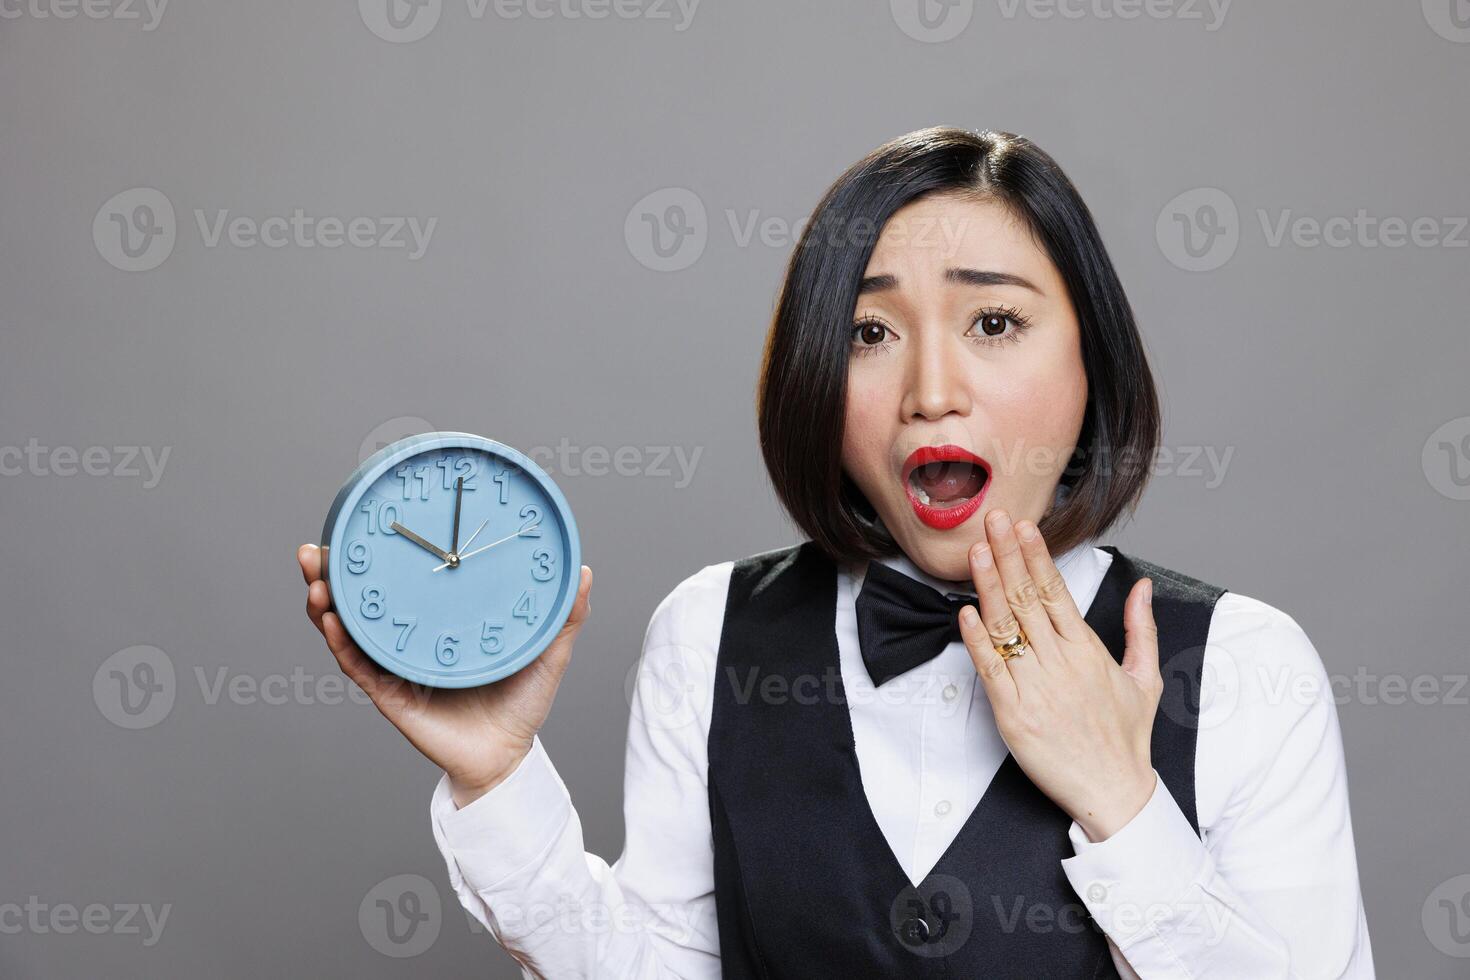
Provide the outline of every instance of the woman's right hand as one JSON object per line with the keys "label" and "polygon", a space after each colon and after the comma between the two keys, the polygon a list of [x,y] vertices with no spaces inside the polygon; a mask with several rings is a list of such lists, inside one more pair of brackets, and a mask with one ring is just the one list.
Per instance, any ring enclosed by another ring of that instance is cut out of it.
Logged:
{"label": "woman's right hand", "polygon": [[557,688],[569,662],[573,644],[590,611],[591,569],[582,565],[578,595],[568,619],[549,647],[533,662],[511,676],[489,685],[462,689],[430,688],[404,680],[381,668],[358,648],[331,607],[328,585],[321,577],[321,551],[317,545],[305,544],[298,549],[298,560],[308,588],[307,611],[344,673],[366,693],[381,712],[423,754],[447,773],[456,805],[463,808],[509,776],[532,747],[532,741],[547,716]]}

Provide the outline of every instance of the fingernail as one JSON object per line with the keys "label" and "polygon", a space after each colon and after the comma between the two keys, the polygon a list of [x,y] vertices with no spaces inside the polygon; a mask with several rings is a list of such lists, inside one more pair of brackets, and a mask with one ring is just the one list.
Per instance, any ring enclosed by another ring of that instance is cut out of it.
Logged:
{"label": "fingernail", "polygon": [[1002,510],[995,510],[992,525],[998,532],[1003,533],[1011,528],[1011,521],[1008,514]]}
{"label": "fingernail", "polygon": [[972,561],[977,568],[989,568],[992,563],[992,556],[990,548],[985,545],[976,548],[972,554]]}
{"label": "fingernail", "polygon": [[1151,606],[1153,593],[1153,584],[1151,580],[1145,582],[1144,591],[1144,600],[1146,604]]}
{"label": "fingernail", "polygon": [[978,614],[973,606],[965,606],[961,612],[961,619],[965,626],[970,627],[975,626],[978,620]]}
{"label": "fingernail", "polygon": [[1022,540],[1029,542],[1035,539],[1037,533],[1037,529],[1035,525],[1028,521],[1018,523],[1017,528],[1018,533]]}

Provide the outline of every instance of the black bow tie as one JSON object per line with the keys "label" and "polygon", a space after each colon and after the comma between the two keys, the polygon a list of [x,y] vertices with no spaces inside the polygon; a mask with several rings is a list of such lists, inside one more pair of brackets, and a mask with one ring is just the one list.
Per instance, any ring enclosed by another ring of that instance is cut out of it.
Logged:
{"label": "black bow tie", "polygon": [[958,616],[961,609],[976,602],[974,596],[943,595],[929,586],[874,560],[870,562],[855,605],[861,655],[875,687],[934,658],[950,643],[961,639]]}

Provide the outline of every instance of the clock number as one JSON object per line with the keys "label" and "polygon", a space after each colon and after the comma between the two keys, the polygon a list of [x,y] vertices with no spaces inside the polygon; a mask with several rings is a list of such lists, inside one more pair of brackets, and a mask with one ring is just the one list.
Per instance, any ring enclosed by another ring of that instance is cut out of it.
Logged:
{"label": "clock number", "polygon": [[367,531],[369,535],[380,533],[396,535],[397,531],[392,531],[391,524],[401,520],[399,507],[391,501],[380,502],[374,499],[368,498],[358,508],[367,515]]}
{"label": "clock number", "polygon": [[497,621],[487,620],[483,622],[480,643],[482,652],[488,655],[493,655],[502,651],[504,644],[504,637],[498,632],[504,629],[504,624]]}
{"label": "clock number", "polygon": [[539,617],[535,609],[535,590],[527,588],[515,602],[512,612],[512,616],[524,619],[528,626],[533,626]]}
{"label": "clock number", "polygon": [[459,658],[457,647],[460,639],[449,632],[441,634],[436,644],[436,658],[441,665],[451,666],[457,662]]}
{"label": "clock number", "polygon": [[375,620],[383,617],[385,604],[385,594],[382,589],[374,587],[365,587],[362,593],[362,603],[360,609],[361,614],[365,619]]}
{"label": "clock number", "polygon": [[402,618],[395,617],[392,621],[393,625],[401,630],[395,645],[395,649],[400,652],[405,651],[409,637],[416,625],[416,617]]}
{"label": "clock number", "polygon": [[510,469],[506,466],[502,466],[493,474],[492,481],[497,484],[499,492],[499,504],[509,504],[509,484],[511,473]]}
{"label": "clock number", "polygon": [[543,582],[551,580],[554,574],[554,558],[549,550],[543,548],[535,550],[532,554],[533,563],[532,576],[535,580]]}
{"label": "clock number", "polygon": [[429,471],[429,466],[415,466],[411,464],[406,464],[396,469],[395,474],[403,483],[402,494],[402,500],[410,500],[413,496],[412,486],[415,481],[419,484],[418,494],[420,500],[428,500],[430,489],[428,477]]}
{"label": "clock number", "polygon": [[476,489],[473,483],[477,472],[477,465],[473,459],[466,457],[457,457],[445,456],[437,460],[435,464],[441,471],[443,488],[447,490],[455,490],[457,478],[464,477],[464,490],[468,491]]}
{"label": "clock number", "polygon": [[360,540],[355,539],[348,544],[346,550],[346,564],[349,572],[360,575],[366,572],[370,566],[372,557],[371,550],[367,544]]}
{"label": "clock number", "polygon": [[520,516],[525,520],[518,533],[522,537],[541,537],[541,532],[539,526],[541,518],[541,510],[534,505],[526,505],[520,511]]}
{"label": "clock number", "polygon": [[455,460],[456,479],[463,477],[465,490],[475,490],[474,481],[477,474],[477,464],[472,458],[462,457]]}

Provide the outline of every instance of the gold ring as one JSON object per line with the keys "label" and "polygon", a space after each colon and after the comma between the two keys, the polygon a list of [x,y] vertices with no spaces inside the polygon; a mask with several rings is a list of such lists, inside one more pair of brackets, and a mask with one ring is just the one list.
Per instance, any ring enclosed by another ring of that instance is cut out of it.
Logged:
{"label": "gold ring", "polygon": [[1029,647],[1025,632],[1018,629],[1018,633],[1001,644],[993,646],[1003,660],[1008,660],[1025,655]]}

